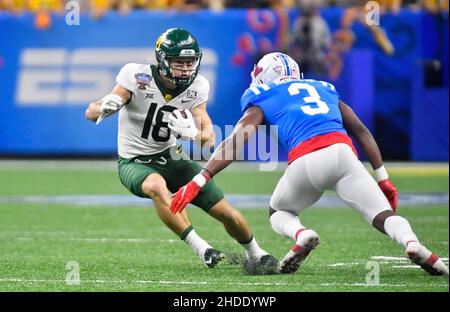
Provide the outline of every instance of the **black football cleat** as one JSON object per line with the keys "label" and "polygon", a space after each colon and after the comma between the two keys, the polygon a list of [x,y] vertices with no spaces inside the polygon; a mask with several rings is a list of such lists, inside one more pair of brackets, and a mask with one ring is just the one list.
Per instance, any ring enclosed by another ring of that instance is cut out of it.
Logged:
{"label": "black football cleat", "polygon": [[208,248],[205,252],[204,257],[204,263],[207,267],[212,268],[216,266],[217,264],[225,258],[225,254],[221,251],[212,248]]}

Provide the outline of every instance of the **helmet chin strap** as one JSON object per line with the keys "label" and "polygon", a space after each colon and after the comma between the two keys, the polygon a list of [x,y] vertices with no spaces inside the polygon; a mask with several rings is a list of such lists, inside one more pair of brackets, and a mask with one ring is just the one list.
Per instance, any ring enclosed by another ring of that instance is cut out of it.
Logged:
{"label": "helmet chin strap", "polygon": [[171,77],[172,75],[172,78],[170,78],[169,75],[165,74],[164,73],[164,69],[163,71],[160,67],[159,69],[159,73],[161,77],[162,77],[165,82],[170,83],[173,85],[177,86],[178,85],[176,81],[175,80],[175,79],[171,73],[170,74]]}
{"label": "helmet chin strap", "polygon": [[184,83],[180,83],[179,79],[182,79],[179,77],[177,77],[173,75],[173,72],[171,72],[170,75],[170,77],[166,75],[163,75],[165,80],[166,80],[176,86],[185,85],[190,84],[189,80],[191,79],[192,73],[189,77],[183,78],[187,81]]}

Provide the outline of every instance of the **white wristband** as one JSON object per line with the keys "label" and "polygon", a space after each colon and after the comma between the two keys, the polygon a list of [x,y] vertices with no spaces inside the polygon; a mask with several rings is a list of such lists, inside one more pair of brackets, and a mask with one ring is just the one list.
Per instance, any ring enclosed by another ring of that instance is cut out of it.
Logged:
{"label": "white wristband", "polygon": [[198,175],[194,176],[193,180],[196,184],[202,188],[207,182],[206,177],[201,174],[196,174]]}
{"label": "white wristband", "polygon": [[381,167],[375,170],[376,181],[378,182],[389,179],[388,174],[384,166],[381,166]]}

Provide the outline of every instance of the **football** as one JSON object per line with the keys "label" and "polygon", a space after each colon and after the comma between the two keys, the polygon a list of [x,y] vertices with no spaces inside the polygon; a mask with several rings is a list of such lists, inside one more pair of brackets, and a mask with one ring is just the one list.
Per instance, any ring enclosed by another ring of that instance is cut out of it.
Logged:
{"label": "football", "polygon": [[[177,111],[180,111],[182,117],[186,119],[187,117],[188,119],[188,116],[186,112],[186,109],[180,109]],[[177,117],[174,113],[173,111],[172,114],[172,115],[176,117]]]}
{"label": "football", "polygon": [[186,112],[186,109],[181,109],[180,112],[183,118],[188,118],[188,116]]}

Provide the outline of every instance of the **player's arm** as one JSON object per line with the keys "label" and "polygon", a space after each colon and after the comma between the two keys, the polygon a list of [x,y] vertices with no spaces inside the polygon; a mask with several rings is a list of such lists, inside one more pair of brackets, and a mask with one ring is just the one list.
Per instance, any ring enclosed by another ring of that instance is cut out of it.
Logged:
{"label": "player's arm", "polygon": [[202,147],[205,143],[208,147],[214,147],[215,139],[215,135],[211,119],[206,109],[206,103],[204,103],[192,109],[192,114],[195,120],[199,121],[198,122],[199,133],[197,139],[199,139]]}
{"label": "player's arm", "polygon": [[344,127],[348,131],[350,135],[354,137],[358,145],[364,152],[372,166],[374,170],[375,170],[383,166],[383,162],[381,154],[378,146],[373,136],[369,130],[362,122],[354,112],[348,105],[341,101],[340,100],[339,107],[343,120]]}
{"label": "player's arm", "polygon": [[341,101],[339,103],[339,107],[343,120],[344,127],[352,137],[354,137],[359,147],[363,150],[375,172],[377,182],[390,203],[393,210],[396,211],[397,201],[397,191],[389,179],[388,174],[383,164],[383,160],[378,146],[373,136],[369,130],[361,121],[358,117],[348,105]]}
{"label": "player's arm", "polygon": [[85,112],[85,115],[87,119],[98,123],[98,119],[102,114],[104,119],[105,118],[113,114],[119,110],[124,105],[128,103],[131,97],[131,92],[120,85],[116,85],[113,89],[111,93],[99,100],[94,102],[91,102]]}
{"label": "player's arm", "polygon": [[264,121],[264,113],[258,106],[252,106],[246,110],[241,118],[236,125],[231,135],[221,142],[221,143],[205,166],[201,173],[201,174],[205,175],[210,179],[225,168],[235,160],[248,140],[255,134],[258,128]]}
{"label": "player's arm", "polygon": [[246,110],[244,114],[236,125],[232,134],[221,143],[212,156],[202,171],[198,174],[187,184],[179,189],[177,193],[174,194],[170,208],[172,213],[181,212],[186,206],[190,202],[195,198],[205,184],[211,180],[211,178],[225,168],[235,160],[248,139],[252,137],[257,130],[259,125],[263,123],[264,119],[263,111],[258,106],[252,106]]}

